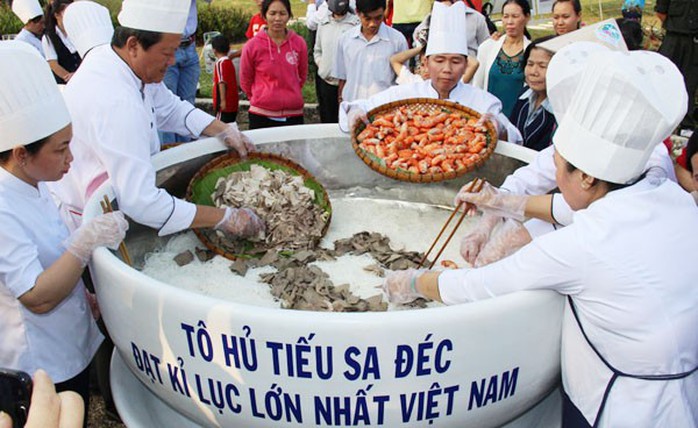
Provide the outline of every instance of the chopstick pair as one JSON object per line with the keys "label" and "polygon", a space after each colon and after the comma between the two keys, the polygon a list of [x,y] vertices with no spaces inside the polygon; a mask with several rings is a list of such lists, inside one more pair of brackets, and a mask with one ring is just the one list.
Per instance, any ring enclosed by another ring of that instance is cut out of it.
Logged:
{"label": "chopstick pair", "polygon": [[[126,246],[123,240],[119,245],[119,251],[123,260],[130,266],[132,266],[132,262]],[[113,212],[113,208],[109,199],[105,194],[103,200],[99,202],[102,208],[104,214]]]}
{"label": "chopstick pair", "polygon": [[[467,203],[460,217],[441,248],[436,255],[436,256],[429,266],[430,270],[439,258],[449,243],[451,239],[460,226],[466,216],[475,206]],[[419,264],[420,269],[424,265],[429,255],[436,245],[457,212],[462,208],[464,203],[460,202],[453,211],[437,236],[429,249],[424,255]],[[480,191],[486,181],[480,178],[477,178],[471,182],[467,190],[470,193],[476,193]]]}

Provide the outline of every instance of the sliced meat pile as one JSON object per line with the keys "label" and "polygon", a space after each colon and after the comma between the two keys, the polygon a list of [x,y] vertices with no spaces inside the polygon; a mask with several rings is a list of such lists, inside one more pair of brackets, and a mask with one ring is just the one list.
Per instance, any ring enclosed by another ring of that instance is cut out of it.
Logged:
{"label": "sliced meat pile", "polygon": [[315,247],[321,238],[329,217],[328,213],[315,203],[315,192],[304,185],[304,177],[291,174],[282,170],[270,170],[262,166],[252,164],[250,171],[235,172],[218,180],[212,199],[217,207],[250,208],[265,222],[267,230],[266,236],[254,241],[253,248],[249,249],[249,244],[228,240],[223,233],[209,234],[214,243],[232,253],[257,252],[270,248],[295,250]]}

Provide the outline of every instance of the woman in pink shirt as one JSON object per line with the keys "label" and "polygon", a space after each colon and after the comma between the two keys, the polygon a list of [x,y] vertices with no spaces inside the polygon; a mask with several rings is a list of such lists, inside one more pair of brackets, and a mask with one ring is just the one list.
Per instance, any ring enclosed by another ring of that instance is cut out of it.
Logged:
{"label": "woman in pink shirt", "polygon": [[262,13],[268,25],[244,45],[240,66],[240,85],[250,101],[249,118],[249,129],[301,124],[303,123],[303,106],[302,87],[307,77],[308,65],[308,56],[306,44],[303,38],[288,28],[287,24],[292,14],[289,0],[264,0],[262,4]]}

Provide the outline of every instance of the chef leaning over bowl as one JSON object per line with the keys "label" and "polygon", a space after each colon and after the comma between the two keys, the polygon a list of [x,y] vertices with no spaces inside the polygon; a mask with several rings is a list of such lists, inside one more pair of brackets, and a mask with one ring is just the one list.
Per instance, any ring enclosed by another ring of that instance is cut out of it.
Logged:
{"label": "chef leaning over bowl", "polygon": [[202,135],[215,136],[243,156],[255,148],[246,137],[238,131],[236,124],[225,124],[174,95],[162,82],[167,67],[174,63],[174,54],[180,44],[190,5],[189,0],[124,0],[118,17],[120,25],[116,28],[111,45],[94,47],[64,90],[65,100],[73,120],[74,137],[71,145],[75,160],[70,172],[50,189],[60,201],[64,215],[74,227],[80,224],[82,211],[86,201],[103,182],[110,178],[120,209],[137,222],[157,229],[160,235],[167,235],[192,227],[214,227],[237,237],[254,236],[265,228],[262,221],[250,209],[222,209],[197,205],[175,198],[155,185],[155,171],[149,158],[160,150],[157,129],[198,137]]}
{"label": "chef leaning over bowl", "polygon": [[[522,224],[511,220],[504,220],[501,216],[490,214],[483,215],[476,225],[461,240],[460,253],[466,261],[476,267],[483,266],[512,253],[535,237],[573,223],[573,212],[560,193],[554,193],[549,205],[540,208],[545,215],[544,219],[533,218]],[[585,28],[555,38],[539,45],[555,53],[547,68],[554,68],[555,72],[547,75],[546,81],[549,99],[558,123],[561,122],[570,105],[572,89],[578,86],[583,68],[591,54],[603,51],[607,52],[612,48],[628,52],[624,44],[615,47],[600,40],[590,42]],[[556,190],[554,154],[556,148],[552,145],[540,152],[531,163],[520,168],[506,178],[500,189],[515,194],[521,195],[520,202],[525,203],[526,195],[544,195]],[[644,169],[650,179],[659,180],[669,179],[677,182],[672,160],[667,149],[660,139],[656,143]]]}
{"label": "chef leaning over bowl", "polygon": [[[513,255],[482,268],[438,272],[410,270],[390,274],[383,286],[391,301],[405,302],[424,296],[450,304],[475,301],[522,290],[549,289],[568,296],[562,335],[562,375],[566,401],[563,413],[565,426],[642,427],[698,426],[698,335],[695,330],[698,323],[698,264],[688,261],[698,238],[698,209],[690,196],[671,180],[657,181],[646,178],[643,170],[656,142],[671,132],[683,117],[685,93],[680,73],[669,60],[652,52],[602,52],[591,56],[573,93],[570,105],[554,137],[556,181],[565,199],[575,211],[573,224],[539,237]],[[490,200],[472,193],[460,195],[466,201],[478,202],[480,209],[511,217],[520,216],[507,208],[509,195],[495,193]]]}
{"label": "chef leaning over bowl", "polygon": [[56,384],[57,390],[72,390],[80,393],[88,404],[88,365],[103,339],[92,316],[81,276],[94,248],[104,245],[115,249],[129,226],[121,212],[102,215],[84,224],[70,235],[44,182],[59,180],[69,169],[72,157],[69,145],[72,134],[69,114],[47,63],[30,45],[16,41],[0,43],[0,137],[0,267],[0,367],[22,370],[31,374],[40,368],[44,369]]}
{"label": "chef leaning over bowl", "polygon": [[383,104],[410,98],[428,98],[449,100],[470,108],[482,114],[484,118],[491,120],[497,129],[500,138],[520,145],[523,140],[519,131],[501,111],[503,105],[496,97],[483,90],[462,82],[462,77],[467,64],[468,49],[466,32],[465,5],[462,1],[449,6],[440,2],[434,2],[431,18],[431,23],[426,52],[429,79],[422,82],[393,86],[367,99],[341,103],[339,115],[340,129],[345,132],[356,125],[358,120],[367,121],[366,112]]}

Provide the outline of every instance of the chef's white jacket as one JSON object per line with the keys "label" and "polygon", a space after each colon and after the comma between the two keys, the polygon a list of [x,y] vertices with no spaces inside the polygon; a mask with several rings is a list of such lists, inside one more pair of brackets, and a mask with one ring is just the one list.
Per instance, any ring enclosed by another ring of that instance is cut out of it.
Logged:
{"label": "chef's white jacket", "polygon": [[41,56],[45,58],[45,56],[42,44],[42,40],[38,37],[37,37],[32,33],[25,28],[24,27],[17,35],[14,40],[17,41],[21,41],[29,44],[35,48],[41,55]]}
{"label": "chef's white jacket", "polygon": [[[443,301],[448,304],[474,301],[523,290],[553,290],[572,297],[585,330],[591,341],[612,366],[629,374],[673,374],[689,371],[698,365],[698,285],[698,266],[693,259],[695,244],[698,240],[698,209],[690,195],[669,179],[658,185],[650,179],[644,179],[635,185],[611,192],[585,209],[575,212],[573,224],[560,230],[540,236],[511,256],[479,269],[443,271],[438,284]],[[603,427],[698,427],[698,371],[686,379],[667,381],[653,381],[619,378],[612,389],[601,420]],[[565,314],[562,335],[562,372],[565,391],[592,424],[611,373],[585,341],[568,307]]]}
{"label": "chef's white jacket", "polygon": [[[506,178],[500,188],[515,194],[530,195],[543,195],[555,189],[557,185],[555,177],[556,169],[553,158],[554,152],[554,144],[540,151],[531,163],[518,169]],[[675,182],[677,181],[672,160],[664,144],[660,142],[654,149],[649,159],[645,169],[649,178],[660,181],[667,178]],[[560,193],[556,193],[553,198],[552,212],[556,222],[564,226],[571,224],[573,217],[573,212]],[[532,236],[537,236],[543,229],[538,228],[538,221],[524,223]],[[551,226],[546,230],[553,230]]]}
{"label": "chef's white jacket", "polygon": [[[508,141],[517,144],[522,144],[523,140],[518,130],[501,111],[502,106],[499,99],[485,91],[468,84],[459,81],[457,85],[452,89],[447,100],[466,106],[482,114],[489,113],[496,117],[500,130],[506,129],[508,136]],[[349,128],[347,114],[351,108],[358,107],[367,112],[372,109],[387,103],[410,98],[428,98],[439,99],[438,92],[432,87],[430,79],[425,81],[393,86],[366,99],[357,100],[352,102],[342,102],[339,111],[339,121],[340,129],[344,132],[348,132]]]}
{"label": "chef's white jacket", "polygon": [[18,299],[33,288],[39,275],[56,261],[65,251],[63,241],[70,235],[46,186],[42,182],[36,188],[19,179],[0,167],[0,263],[0,367],[16,369],[32,374],[39,368],[46,370],[54,382],[63,382],[79,374],[87,367],[103,339],[92,316],[82,281],[77,284],[69,295],[49,313],[36,314],[28,310]]}
{"label": "chef's white jacket", "polygon": [[158,229],[161,236],[187,229],[192,223],[196,210],[195,205],[172,196],[155,185],[155,171],[149,158],[161,149],[157,129],[182,135],[198,136],[215,118],[176,97],[163,83],[145,85],[114,51],[109,44],[93,48],[63,92],[73,123],[73,137],[71,149],[75,158],[68,173],[58,182],[52,185],[51,189],[60,201],[62,208],[77,225],[86,201],[99,184],[109,178],[115,190],[120,210],[139,223]]}

